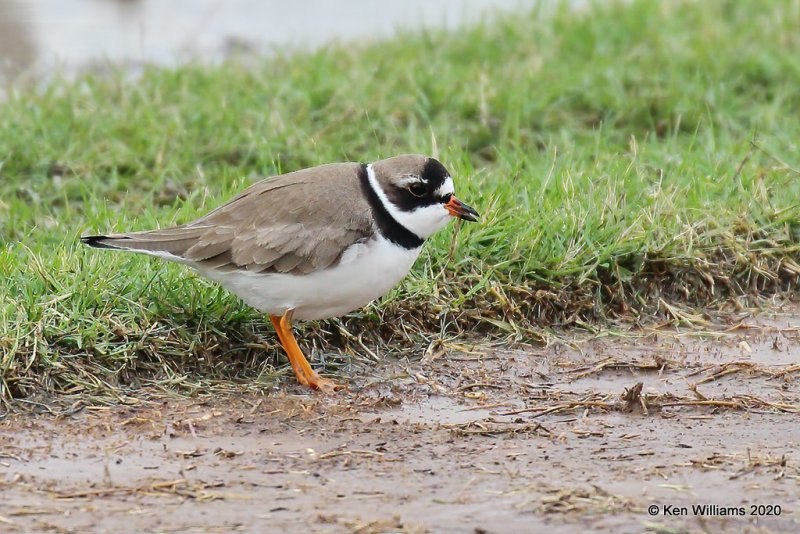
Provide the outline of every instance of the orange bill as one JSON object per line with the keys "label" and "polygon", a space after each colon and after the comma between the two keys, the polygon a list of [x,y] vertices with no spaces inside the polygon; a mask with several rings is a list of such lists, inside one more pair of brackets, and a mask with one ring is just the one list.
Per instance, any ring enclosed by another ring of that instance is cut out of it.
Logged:
{"label": "orange bill", "polygon": [[445,207],[453,217],[457,217],[464,220],[475,222],[479,219],[479,214],[475,209],[459,200],[455,195],[451,195],[449,200],[445,205]]}

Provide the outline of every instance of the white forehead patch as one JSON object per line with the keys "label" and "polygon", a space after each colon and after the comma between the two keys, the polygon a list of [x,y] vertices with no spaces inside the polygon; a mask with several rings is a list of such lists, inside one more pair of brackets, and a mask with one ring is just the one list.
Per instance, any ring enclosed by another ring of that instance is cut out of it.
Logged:
{"label": "white forehead patch", "polygon": [[450,195],[454,194],[454,186],[452,178],[448,175],[447,177],[441,186],[436,190],[434,194],[437,198],[441,198]]}

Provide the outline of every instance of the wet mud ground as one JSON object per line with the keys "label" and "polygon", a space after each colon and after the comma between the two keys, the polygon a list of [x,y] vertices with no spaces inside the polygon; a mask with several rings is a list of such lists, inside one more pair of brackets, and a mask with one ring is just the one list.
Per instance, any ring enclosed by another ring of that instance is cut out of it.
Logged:
{"label": "wet mud ground", "polygon": [[[307,392],[288,381],[261,396],[185,399],[147,395],[130,406],[88,407],[69,417],[15,413],[0,421],[0,531],[105,532],[467,532],[471,533],[612,531],[619,532],[800,532],[800,313],[797,309],[707,328],[707,332],[655,329],[565,339],[546,348],[508,349],[449,346],[447,352],[434,358],[386,361],[354,373],[347,391],[328,396]],[[702,504],[744,508],[745,516],[699,515],[690,507]]]}

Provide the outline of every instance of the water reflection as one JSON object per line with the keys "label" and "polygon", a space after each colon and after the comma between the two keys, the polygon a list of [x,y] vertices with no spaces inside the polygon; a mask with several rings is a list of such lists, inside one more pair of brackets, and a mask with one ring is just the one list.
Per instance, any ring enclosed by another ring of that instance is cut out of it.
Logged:
{"label": "water reflection", "polygon": [[26,15],[26,6],[15,0],[0,0],[0,79],[5,80],[17,78],[20,74],[31,68],[36,58],[36,51],[29,28],[25,25]]}
{"label": "water reflection", "polygon": [[28,71],[46,75],[56,69],[70,73],[88,65],[105,62],[130,64],[147,63],[170,65],[189,59],[218,60],[237,48],[266,53],[274,45],[312,47],[319,46],[333,39],[386,38],[400,28],[412,29],[435,26],[454,27],[462,23],[479,19],[487,10],[525,8],[537,0],[405,0],[401,2],[384,2],[371,0],[0,0],[0,61],[7,77]]}

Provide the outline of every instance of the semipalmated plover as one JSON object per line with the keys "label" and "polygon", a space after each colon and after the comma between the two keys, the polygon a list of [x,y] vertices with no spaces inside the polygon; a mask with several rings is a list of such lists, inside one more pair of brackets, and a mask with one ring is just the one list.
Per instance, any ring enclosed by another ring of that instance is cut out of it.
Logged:
{"label": "semipalmated plover", "polygon": [[319,376],[311,367],[292,334],[291,319],[312,320],[341,316],[385,294],[409,272],[426,239],[445,226],[452,217],[476,222],[478,213],[455,197],[452,177],[438,160],[420,155],[401,155],[369,164],[334,163],[271,177],[254,184],[227,203],[193,222],[170,228],[128,233],[80,237],[82,242],[92,247],[137,252],[185,264],[231,291],[253,307],[268,314],[300,384],[319,389],[332,389],[336,384]]}

